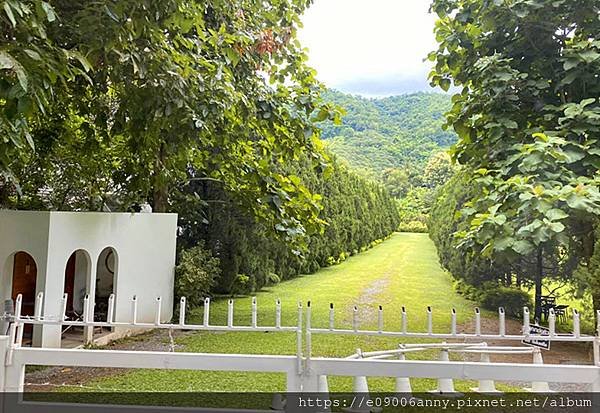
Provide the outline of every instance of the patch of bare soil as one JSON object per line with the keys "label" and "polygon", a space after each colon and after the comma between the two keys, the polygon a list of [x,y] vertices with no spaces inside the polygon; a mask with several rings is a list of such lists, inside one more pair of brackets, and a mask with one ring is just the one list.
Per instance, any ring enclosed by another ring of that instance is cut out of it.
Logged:
{"label": "patch of bare soil", "polygon": [[[88,383],[97,379],[125,373],[129,369],[102,368],[88,367],[51,367],[40,369],[33,369],[33,371],[26,373],[25,380],[25,392],[51,392],[61,387],[70,386],[74,386],[87,387]],[[190,334],[190,332],[185,332],[174,330],[170,336],[168,330],[163,329],[159,330],[155,330],[136,336],[119,340],[100,348],[107,350],[157,351],[175,351],[181,347],[175,344],[175,340],[180,337]],[[111,390],[109,389],[96,389],[99,390]]]}
{"label": "patch of bare soil", "polygon": [[[553,342],[549,351],[542,350],[544,364],[560,364],[593,365],[593,348],[591,343],[563,343]],[[526,354],[507,354],[505,355],[490,355],[491,362],[506,363],[532,363],[532,355]],[[488,333],[498,333],[499,329],[498,320],[493,318],[481,317],[481,329],[483,334]],[[577,391],[588,391],[587,386],[582,385],[551,383],[550,388],[555,391],[562,391],[566,392]],[[506,319],[506,330],[507,334],[520,334],[522,329],[522,325],[518,320]],[[491,346],[525,346],[519,341],[495,340],[486,340],[487,344]],[[458,332],[465,333],[473,333],[475,330],[474,318],[471,322],[462,324],[457,327]],[[468,361],[479,361],[479,355],[475,354],[465,354],[464,359]],[[529,387],[530,383],[515,382],[509,384],[521,387]]]}
{"label": "patch of bare soil", "polygon": [[384,278],[381,278],[374,281],[362,292],[357,301],[358,313],[358,320],[361,325],[377,321],[378,315],[377,306],[385,304],[378,301],[378,297],[383,293],[390,283],[389,277]]}

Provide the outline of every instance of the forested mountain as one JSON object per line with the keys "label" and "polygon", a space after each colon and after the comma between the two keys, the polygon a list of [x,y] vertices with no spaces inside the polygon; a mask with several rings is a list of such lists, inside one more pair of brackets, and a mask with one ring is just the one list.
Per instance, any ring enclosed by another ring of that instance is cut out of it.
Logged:
{"label": "forested mountain", "polygon": [[375,99],[345,94],[334,90],[329,90],[324,95],[325,100],[342,107],[346,111],[341,125],[327,124],[323,126],[322,138],[326,140],[330,150],[347,161],[353,168],[362,170],[368,174],[379,177],[384,170],[392,168],[404,168],[417,169],[419,174],[432,154],[448,147],[456,141],[455,132],[442,130],[443,114],[451,108],[450,96],[434,93],[419,93]]}
{"label": "forested mountain", "polygon": [[322,125],[322,137],[329,150],[347,162],[351,168],[363,175],[383,183],[387,190],[397,199],[401,222],[399,229],[403,231],[427,231],[426,223],[436,188],[447,181],[454,172],[449,156],[445,152],[457,139],[453,131],[446,131],[442,128],[445,113],[451,109],[451,98],[443,94],[422,92],[413,94],[374,99],[345,94],[334,90],[328,90],[323,94],[324,100],[345,110],[341,125],[336,125],[332,122]]}

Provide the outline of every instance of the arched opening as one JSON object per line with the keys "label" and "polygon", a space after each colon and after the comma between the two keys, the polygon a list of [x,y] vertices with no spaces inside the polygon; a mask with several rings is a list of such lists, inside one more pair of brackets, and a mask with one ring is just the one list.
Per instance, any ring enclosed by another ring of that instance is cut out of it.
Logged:
{"label": "arched opening", "polygon": [[[89,285],[91,261],[88,253],[84,250],[76,250],[71,255],[66,263],[65,272],[64,293],[67,293],[67,302],[65,314],[68,320],[82,320],[85,295],[89,293]],[[84,333],[83,328],[79,327],[68,326],[63,328],[62,335],[62,347],[75,347],[80,344],[84,339]]]}
{"label": "arched opening", "polygon": [[71,254],[67,262],[65,270],[65,280],[64,291],[68,296],[67,300],[66,315],[69,320],[78,320],[82,319],[84,302],[85,295],[89,293],[89,288],[88,283],[90,267],[90,261],[89,254],[83,250],[77,250]]}
{"label": "arched opening", "polygon": [[[33,316],[35,307],[37,275],[37,264],[32,256],[26,252],[21,251],[14,254],[13,260],[12,279],[12,288],[11,297],[13,304],[20,293],[22,300],[21,315]],[[27,344],[31,343],[33,334],[33,326],[29,324],[24,327],[23,343]]]}
{"label": "arched opening", "polygon": [[95,291],[94,304],[94,319],[100,321],[105,321],[108,313],[108,303],[110,295],[116,293],[115,290],[116,282],[118,271],[118,258],[116,250],[111,247],[106,247],[100,254],[98,260],[97,267]]}

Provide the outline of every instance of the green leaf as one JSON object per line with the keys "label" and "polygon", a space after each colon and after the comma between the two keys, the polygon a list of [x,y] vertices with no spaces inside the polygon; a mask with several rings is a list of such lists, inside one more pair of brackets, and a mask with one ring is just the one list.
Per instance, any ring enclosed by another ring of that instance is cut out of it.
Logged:
{"label": "green leaf", "polygon": [[586,50],[578,54],[587,63],[591,63],[600,58],[600,53],[597,52],[593,50]]}
{"label": "green leaf", "polygon": [[440,80],[439,85],[446,93],[450,88],[451,86],[451,80],[449,79],[444,78]]}
{"label": "green leaf", "polygon": [[42,7],[45,13],[46,13],[47,19],[50,22],[54,22],[56,19],[56,15],[54,10],[52,6],[48,3],[44,1],[42,3]]}
{"label": "green leaf", "polygon": [[558,233],[563,232],[565,229],[565,225],[559,222],[552,222],[554,223],[550,223],[548,226],[553,232]]}
{"label": "green leaf", "polygon": [[11,55],[4,51],[0,51],[0,69],[13,69],[16,63],[17,63]]}
{"label": "green leaf", "polygon": [[550,209],[546,214],[547,219],[551,221],[555,221],[564,219],[570,217],[567,213],[560,209]]}
{"label": "green leaf", "polygon": [[12,26],[15,27],[16,27],[16,21],[11,6],[7,3],[9,2],[5,2],[3,6],[4,9],[7,16],[11,22]]}
{"label": "green leaf", "polygon": [[535,248],[533,244],[528,241],[524,240],[519,240],[515,242],[514,242],[511,247],[514,251],[521,255],[527,255],[531,253],[534,249]]}
{"label": "green leaf", "polygon": [[41,57],[39,53],[33,50],[29,49],[25,49],[24,51],[28,56],[34,60],[39,61],[41,60]]}
{"label": "green leaf", "polygon": [[85,72],[89,72],[92,68],[91,64],[87,58],[77,50],[68,50],[67,53],[68,57],[76,59],[81,64],[85,71]]}
{"label": "green leaf", "polygon": [[515,242],[515,239],[511,237],[505,237],[507,238],[502,238],[494,242],[494,249],[498,251],[504,251],[509,248],[513,246]]}
{"label": "green leaf", "polygon": [[563,67],[566,70],[564,71],[568,71],[576,67],[580,64],[580,61],[577,59],[573,58],[569,58],[564,62]]}

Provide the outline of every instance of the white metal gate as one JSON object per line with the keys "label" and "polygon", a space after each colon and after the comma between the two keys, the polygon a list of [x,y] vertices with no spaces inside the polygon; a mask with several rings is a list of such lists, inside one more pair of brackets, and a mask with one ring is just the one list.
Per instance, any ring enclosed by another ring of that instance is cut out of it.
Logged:
{"label": "white metal gate", "polygon": [[[233,322],[233,301],[229,300],[227,325],[211,325],[210,320],[210,299],[205,301],[203,323],[199,325],[187,324],[185,318],[185,298],[181,299],[179,323],[165,324],[160,322],[160,298],[156,300],[157,317],[154,323],[138,323],[136,317],[136,298],[132,299],[130,320],[115,322],[110,309],[106,321],[96,323],[89,318],[89,310],[82,321],[66,321],[64,312],[59,317],[42,314],[43,297],[40,293],[37,300],[33,317],[21,315],[21,297],[17,298],[8,336],[0,336],[0,359],[5,360],[4,366],[0,366],[0,389],[4,392],[23,392],[26,365],[99,367],[282,373],[286,375],[287,392],[294,393],[328,392],[327,376],[354,376],[357,391],[366,391],[366,377],[396,377],[397,389],[407,389],[406,384],[412,378],[432,378],[438,380],[438,390],[449,389],[453,379],[479,381],[480,386],[489,386],[492,381],[531,381],[533,391],[544,391],[545,387],[539,383],[580,383],[589,385],[591,391],[600,392],[600,323],[597,336],[582,335],[579,328],[579,313],[573,312],[573,331],[568,334],[556,333],[554,313],[550,313],[549,321],[550,331],[548,336],[530,334],[529,310],[524,310],[523,333],[519,335],[507,335],[505,329],[504,311],[499,309],[499,334],[482,333],[479,309],[475,313],[475,325],[473,333],[458,333],[456,327],[456,311],[450,313],[450,332],[437,334],[432,327],[432,309],[427,308],[427,332],[411,332],[408,328],[408,316],[404,308],[401,315],[401,331],[384,331],[383,308],[378,308],[378,330],[361,330],[354,310],[352,329],[336,329],[334,307],[330,307],[329,328],[316,328],[312,326],[310,302],[305,308],[298,303],[297,325],[291,326],[281,325],[281,302],[277,299],[275,307],[275,326],[262,326],[258,324],[258,307],[256,299],[252,300],[252,317],[250,326],[236,326]],[[296,332],[296,355],[285,356],[280,355],[220,354],[69,349],[28,348],[22,346],[23,327],[27,324],[72,325],[87,327],[101,326],[105,327],[124,326],[136,328],[248,332],[246,331]],[[359,352],[347,358],[312,357],[312,337],[319,334],[372,335],[402,338],[421,338],[462,341],[464,343],[447,343],[406,345],[394,350],[366,353]],[[594,365],[548,365],[536,361],[541,359],[534,350],[487,346],[483,340],[519,340],[527,338],[552,341],[594,343]],[[504,363],[491,363],[486,357],[497,352],[532,351],[534,364]],[[405,360],[404,353],[428,346],[439,349],[439,360],[425,361]],[[482,355],[482,362],[448,361],[449,351],[475,352]],[[16,411],[15,406],[5,407],[4,413]],[[21,403],[20,408],[31,407],[26,403]]]}

